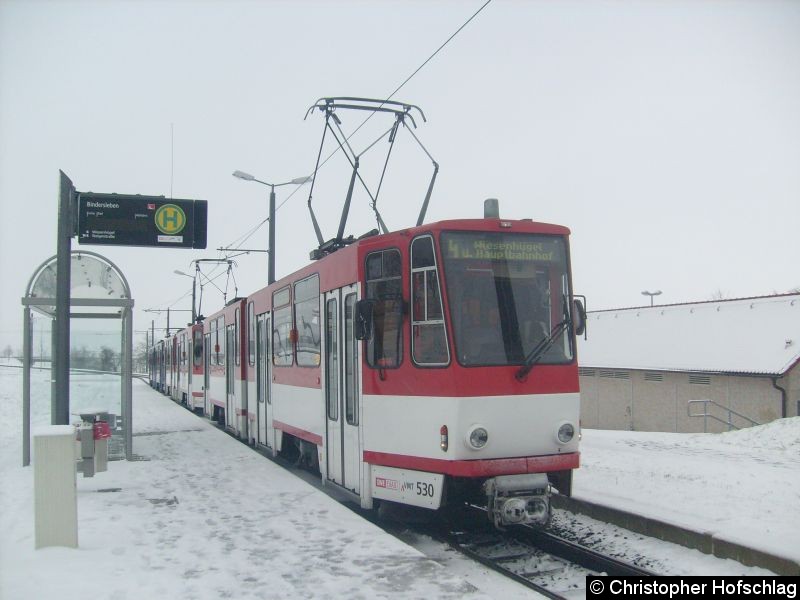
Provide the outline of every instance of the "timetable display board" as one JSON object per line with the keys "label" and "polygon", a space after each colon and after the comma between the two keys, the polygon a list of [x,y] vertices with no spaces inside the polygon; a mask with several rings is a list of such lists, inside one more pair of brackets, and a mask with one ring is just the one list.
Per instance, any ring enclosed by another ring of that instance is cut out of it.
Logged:
{"label": "timetable display board", "polygon": [[112,245],[204,249],[207,243],[207,200],[170,199],[150,196],[111,194],[79,193],[78,200],[78,244]]}

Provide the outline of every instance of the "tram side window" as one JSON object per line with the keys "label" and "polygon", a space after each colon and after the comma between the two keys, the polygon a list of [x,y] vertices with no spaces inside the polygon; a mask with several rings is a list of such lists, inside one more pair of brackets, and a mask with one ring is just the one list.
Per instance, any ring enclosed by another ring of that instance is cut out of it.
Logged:
{"label": "tram side window", "polygon": [[374,301],[373,310],[373,335],[367,343],[367,361],[369,366],[379,368],[394,368],[400,365],[402,354],[402,332],[403,306],[401,274],[401,258],[399,250],[393,249],[369,254],[366,259],[366,275],[367,283],[366,298]]}
{"label": "tram side window", "polygon": [[238,366],[240,363],[240,328],[241,322],[240,309],[236,307],[235,312],[234,332],[233,343],[233,348],[235,363]]}
{"label": "tram side window", "polygon": [[247,318],[248,330],[248,338],[247,342],[248,350],[248,360],[250,365],[255,365],[256,345],[256,321],[254,311],[254,303],[249,301],[248,306]]}
{"label": "tram side window", "polygon": [[291,337],[292,321],[290,298],[290,288],[286,287],[273,294],[273,307],[274,311],[273,322],[273,333],[272,337],[273,345],[272,352],[273,360],[273,364],[277,366],[288,366],[292,365],[293,357]]}
{"label": "tram side window", "polygon": [[217,364],[217,354],[216,347],[217,343],[216,324],[216,319],[209,321],[209,327],[210,331],[208,340],[209,344],[208,353],[209,351],[209,365],[213,366]]}
{"label": "tram side window", "polygon": [[203,353],[203,332],[199,329],[195,329],[193,332],[193,365],[196,367],[200,367],[202,365]]}
{"label": "tram side window", "polygon": [[412,243],[411,253],[412,295],[412,354],[415,364],[422,366],[441,366],[449,363],[449,354],[446,336],[440,289],[432,237],[427,236],[415,239]]}
{"label": "tram side window", "polygon": [[358,425],[359,418],[358,413],[357,370],[358,342],[354,336],[355,307],[357,298],[356,292],[346,295],[345,302],[344,358],[345,362],[345,410],[347,423],[351,425]]}
{"label": "tram side window", "polygon": [[295,321],[297,333],[297,365],[302,366],[318,367],[320,363],[320,324],[319,279],[318,275],[314,275],[296,283],[294,293]]}
{"label": "tram side window", "polygon": [[222,316],[217,319],[217,332],[216,330],[217,340],[216,352],[217,358],[217,365],[225,365],[225,350],[226,342],[224,317]]}

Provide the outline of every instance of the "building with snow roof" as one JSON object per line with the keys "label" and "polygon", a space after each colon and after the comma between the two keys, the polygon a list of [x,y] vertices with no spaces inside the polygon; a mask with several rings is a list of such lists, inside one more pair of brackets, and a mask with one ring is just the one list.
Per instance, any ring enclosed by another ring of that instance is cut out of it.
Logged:
{"label": "building with snow roof", "polygon": [[774,296],[597,311],[587,314],[587,339],[580,339],[578,357],[580,370],[582,426],[588,428],[680,432],[717,432],[745,426],[800,415],[800,292]]}

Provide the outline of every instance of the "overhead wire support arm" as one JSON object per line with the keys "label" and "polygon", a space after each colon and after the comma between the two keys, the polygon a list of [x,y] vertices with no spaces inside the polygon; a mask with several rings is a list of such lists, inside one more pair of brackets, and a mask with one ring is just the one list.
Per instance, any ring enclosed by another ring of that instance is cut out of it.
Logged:
{"label": "overhead wire support arm", "polygon": [[266,249],[253,249],[231,248],[217,248],[217,251],[222,252],[235,252],[238,254],[233,254],[226,257],[230,259],[243,255],[251,253],[267,253],[270,251]]}
{"label": "overhead wire support arm", "polygon": [[401,116],[396,116],[395,122],[389,131],[390,135],[389,140],[390,146],[386,156],[377,189],[374,197],[370,196],[372,201],[371,206],[375,215],[379,226],[384,234],[388,233],[388,230],[377,208],[377,200],[380,194],[388,165],[392,152],[396,138],[397,130],[400,124],[404,122]]}
{"label": "overhead wire support arm", "polygon": [[[355,178],[357,177],[371,200],[371,207],[375,213],[378,224],[384,234],[389,232],[377,209],[377,200],[393,145],[398,124],[403,119],[402,115],[397,114],[393,125],[359,154],[354,152],[341,128],[340,121],[335,118],[335,122],[339,135],[332,128],[331,130],[340,147],[353,168],[353,172],[338,233],[335,240],[335,244],[341,244],[344,234],[344,225],[347,219],[354,189]],[[359,172],[359,158],[389,134],[390,144],[377,192],[374,196]],[[351,159],[340,140],[339,134],[354,158]]]}
{"label": "overhead wire support arm", "polygon": [[439,169],[439,165],[411,129],[409,129],[409,132],[431,161],[434,167],[434,169],[422,207],[417,221],[416,226],[421,226],[424,220],[427,210]]}
{"label": "overhead wire support arm", "polygon": [[[329,109],[326,113],[326,127],[330,128],[333,135],[351,165],[353,169],[346,197],[344,202],[337,235],[333,243],[335,248],[340,246],[344,235],[344,230],[348,216],[356,179],[358,175],[359,161],[359,157],[351,147],[347,138],[341,128],[341,120],[333,113],[333,109]],[[339,137],[330,125],[330,117],[332,117],[341,137]]]}
{"label": "overhead wire support arm", "polygon": [[[328,120],[329,116],[326,114],[326,125],[323,131],[322,139],[319,148],[317,160],[313,174],[307,203],[310,214],[317,239],[320,246],[324,245],[324,239],[323,237],[312,207],[313,193],[317,175],[319,169],[322,152],[324,145],[326,134],[329,128]],[[308,117],[308,111],[305,116]]]}
{"label": "overhead wire support arm", "polygon": [[[415,129],[417,126],[411,111],[416,110],[424,122],[427,122],[424,113],[418,106],[411,104],[397,101],[352,97],[328,97],[326,98],[320,98],[308,109],[304,119],[315,109],[325,112],[332,112],[336,109],[363,110],[371,112],[385,112],[408,116]],[[387,105],[393,107],[400,107],[403,109],[393,108],[386,108]]]}
{"label": "overhead wire support arm", "polygon": [[[353,238],[344,239],[345,231],[357,179],[361,184],[369,197],[380,230],[385,234],[389,231],[377,207],[377,202],[381,192],[400,125],[408,126],[406,119],[412,124],[408,128],[417,143],[434,164],[434,173],[428,188],[420,214],[418,224],[422,222],[427,209],[438,170],[438,166],[412,130],[418,126],[412,113],[416,112],[423,122],[428,121],[419,106],[399,101],[351,97],[330,97],[319,99],[306,111],[305,119],[316,109],[325,114],[325,122],[308,200],[309,209],[319,244],[319,250],[312,253],[312,258],[317,258],[347,245]],[[336,236],[333,240],[325,242],[312,207],[313,192],[316,178],[321,166],[320,162],[326,137],[329,129],[339,147],[326,160],[330,159],[340,149],[351,165],[352,172]],[[373,193],[359,171],[361,157],[388,136],[389,145],[375,193]],[[351,145],[350,141],[375,113],[385,113],[394,115],[394,121],[391,126],[363,149],[360,153],[355,151]],[[341,120],[336,113],[337,110],[360,110],[372,113],[348,136],[343,132]]]}

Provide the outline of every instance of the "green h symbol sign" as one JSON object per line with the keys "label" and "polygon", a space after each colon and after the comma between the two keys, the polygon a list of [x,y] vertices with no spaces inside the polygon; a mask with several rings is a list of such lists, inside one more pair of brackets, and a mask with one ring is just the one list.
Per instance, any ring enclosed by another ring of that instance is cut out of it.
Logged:
{"label": "green h symbol sign", "polygon": [[184,212],[179,206],[172,204],[165,204],[156,211],[155,220],[157,228],[163,233],[169,235],[174,235],[180,233],[183,229],[186,223],[186,217]]}

